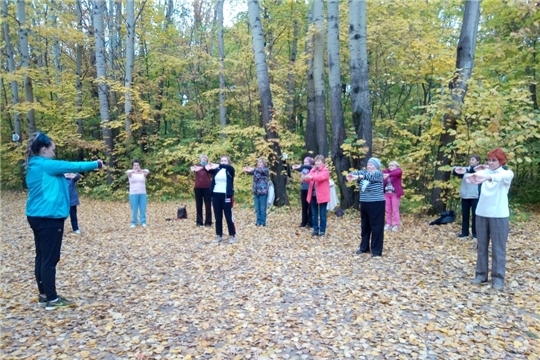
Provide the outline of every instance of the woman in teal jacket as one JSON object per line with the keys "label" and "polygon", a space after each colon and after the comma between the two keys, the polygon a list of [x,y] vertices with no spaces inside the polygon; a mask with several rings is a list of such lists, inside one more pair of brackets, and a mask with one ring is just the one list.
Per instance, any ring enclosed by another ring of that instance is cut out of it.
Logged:
{"label": "woman in teal jacket", "polygon": [[58,307],[74,306],[73,302],[57,295],[55,283],[56,266],[60,258],[62,240],[64,228],[64,221],[68,217],[70,209],[70,200],[68,184],[64,174],[87,171],[104,167],[101,160],[86,162],[73,162],[54,160],[55,152],[55,144],[45,133],[37,132],[29,139],[27,151],[27,167],[26,182],[28,190],[28,197],[26,207],[26,213],[29,224],[33,231],[36,249],[35,266],[35,275],[39,291],[38,302],[48,310],[52,310]]}

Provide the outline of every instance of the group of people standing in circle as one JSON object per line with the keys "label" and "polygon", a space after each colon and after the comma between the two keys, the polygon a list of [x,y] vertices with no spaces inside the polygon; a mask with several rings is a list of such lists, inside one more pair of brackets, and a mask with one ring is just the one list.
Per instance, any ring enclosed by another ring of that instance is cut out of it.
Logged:
{"label": "group of people standing in circle", "polygon": [[[81,177],[79,173],[103,168],[102,160],[77,162],[55,160],[55,143],[45,133],[37,132],[29,138],[26,156],[28,197],[26,207],[27,220],[33,232],[36,252],[34,273],[38,289],[38,303],[48,310],[75,305],[72,301],[57,294],[56,287],[56,266],[60,258],[65,219],[70,215],[74,232],[79,233],[76,208],[79,203],[74,183]],[[469,168],[454,168],[454,174],[462,176],[463,226],[461,235],[468,235],[468,225],[469,209],[473,208],[472,234],[478,238],[476,274],[472,282],[478,284],[486,283],[488,279],[489,244],[492,243],[492,264],[491,275],[493,287],[499,291],[504,287],[506,260],[506,246],[509,230],[509,216],[508,193],[514,174],[505,167],[507,160],[503,149],[497,148],[488,153],[486,165],[479,164],[480,158],[476,155],[471,156]],[[385,229],[397,231],[400,225],[399,205],[403,191],[401,182],[402,172],[397,161],[390,162],[388,168],[381,171],[381,160],[373,157],[368,160],[366,169],[354,171],[346,175],[347,181],[357,181],[360,189],[361,243],[357,254],[370,253],[375,257],[382,256]],[[201,155],[199,163],[190,167],[195,174],[195,192],[198,226],[212,226],[211,200],[215,214],[216,244],[223,241],[223,216],[227,224],[230,243],[236,243],[236,229],[233,216],[235,171],[228,156],[221,156],[219,165],[209,162],[207,155]],[[330,200],[330,174],[323,156],[318,155],[314,158],[305,157],[302,165],[292,165],[293,170],[301,172],[302,185],[300,191],[302,207],[301,227],[312,227],[314,236],[325,236],[327,228],[327,205]],[[146,226],[146,179],[150,171],[141,167],[140,161],[136,160],[132,162],[133,168],[127,171],[130,187],[130,203],[132,210],[132,227],[137,226],[139,212],[141,226]],[[266,216],[269,191],[269,171],[265,159],[259,157],[255,168],[247,166],[242,169],[254,178],[252,187],[257,226],[266,226]],[[479,193],[474,197],[474,188]],[[203,219],[203,204],[206,212]]]}

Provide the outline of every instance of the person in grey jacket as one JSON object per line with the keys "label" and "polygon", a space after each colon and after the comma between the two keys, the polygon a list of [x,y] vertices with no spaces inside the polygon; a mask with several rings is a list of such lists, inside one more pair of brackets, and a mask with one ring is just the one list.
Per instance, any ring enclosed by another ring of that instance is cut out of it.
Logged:
{"label": "person in grey jacket", "polygon": [[479,196],[480,194],[478,185],[467,183],[464,176],[466,174],[475,172],[474,168],[480,163],[480,155],[474,154],[469,157],[469,167],[453,167],[452,173],[462,179],[459,194],[461,199],[462,221],[462,227],[461,232],[458,238],[464,238],[469,237],[469,221],[472,216],[472,224],[471,229],[473,238],[477,238],[476,229],[476,218],[475,214]]}
{"label": "person in grey jacket", "polygon": [[66,177],[68,183],[70,202],[70,219],[72,227],[74,233],[81,234],[78,224],[77,207],[80,203],[78,193],[76,187],[76,182],[81,178],[81,174],[75,173],[67,173],[63,175]]}

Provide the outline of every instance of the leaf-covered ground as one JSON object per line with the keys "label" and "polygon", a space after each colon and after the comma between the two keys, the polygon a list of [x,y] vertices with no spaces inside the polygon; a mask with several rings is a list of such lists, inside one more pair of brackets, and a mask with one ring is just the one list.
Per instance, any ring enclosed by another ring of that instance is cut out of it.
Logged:
{"label": "leaf-covered ground", "polygon": [[359,215],[353,212],[340,219],[330,215],[326,238],[313,238],[308,230],[298,228],[299,209],[275,209],[268,215],[268,227],[254,227],[254,212],[250,208],[234,209],[239,238],[236,244],[214,244],[214,228],[195,227],[193,203],[188,203],[189,220],[164,221],[177,213],[175,203],[149,203],[148,227],[131,229],[128,201],[121,203],[100,202],[84,198],[78,212],[83,235],[74,235],[67,220],[61,261],[58,266],[57,285],[60,294],[77,300],[78,308],[48,311],[38,307],[33,272],[34,245],[32,235],[24,214],[25,194],[2,193],[2,291],[1,354],[7,359],[389,359],[538,359],[540,350],[540,218],[534,215],[526,224],[512,224],[508,247],[507,283],[503,292],[497,292],[488,285],[474,286],[469,283],[473,276],[476,256],[474,239],[458,240],[459,224],[429,227],[429,219],[404,216],[402,229],[399,233],[386,232],[383,258],[354,254],[359,242]]}

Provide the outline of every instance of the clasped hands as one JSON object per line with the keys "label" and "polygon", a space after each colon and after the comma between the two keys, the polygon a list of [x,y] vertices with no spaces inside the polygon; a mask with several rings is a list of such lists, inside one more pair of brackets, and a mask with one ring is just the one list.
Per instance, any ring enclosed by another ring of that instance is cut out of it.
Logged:
{"label": "clasped hands", "polygon": [[483,183],[483,182],[492,180],[492,177],[489,175],[482,175],[474,173],[475,174],[468,175],[465,179],[466,182],[470,184],[474,184],[478,185]]}

